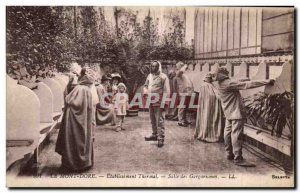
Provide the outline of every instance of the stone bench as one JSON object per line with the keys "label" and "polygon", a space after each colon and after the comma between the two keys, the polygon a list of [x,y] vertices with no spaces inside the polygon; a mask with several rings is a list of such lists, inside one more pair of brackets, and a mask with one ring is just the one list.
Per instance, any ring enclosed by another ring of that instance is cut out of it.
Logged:
{"label": "stone bench", "polygon": [[7,137],[6,135],[7,145],[6,154],[7,169],[15,162],[29,156],[27,155],[32,155],[34,151],[38,145],[40,135],[39,131],[40,127],[40,103],[39,99],[35,93],[27,87],[20,85],[16,84],[11,78],[7,76],[7,112],[6,116],[7,128]]}
{"label": "stone bench", "polygon": [[64,92],[65,87],[66,89],[67,84],[64,80],[58,77],[54,77],[53,79],[57,81],[61,87]]}
{"label": "stone bench", "polygon": [[58,119],[60,114],[61,114],[64,103],[63,89],[62,88],[60,84],[57,80],[49,78],[46,78],[41,81],[46,84],[51,90],[53,95],[53,116],[56,121],[57,117]]}
{"label": "stone bench", "polygon": [[62,115],[63,91],[61,87],[62,83],[62,78],[59,84],[58,80],[47,78],[38,83],[38,88],[33,90],[21,85],[18,85],[16,81],[7,76],[7,155],[7,170],[9,174],[17,175],[25,164],[34,156],[34,162],[37,163],[41,145],[45,140],[46,138],[61,120]]}
{"label": "stone bench", "polygon": [[194,65],[193,64],[189,64],[188,67],[187,71],[188,70],[189,71],[193,71],[194,69]]}
{"label": "stone bench", "polygon": [[204,81],[203,79],[205,78],[206,74],[210,72],[210,73],[214,73],[215,69],[218,67],[220,67],[220,65],[221,64],[217,63],[212,64],[206,63],[202,65],[199,63],[198,62],[195,66],[194,70],[192,72],[191,70],[186,72],[187,76],[189,77],[193,84],[195,93],[196,92],[199,92],[200,87],[203,83]]}
{"label": "stone bench", "polygon": [[281,71],[277,77],[270,77],[276,80],[274,86],[266,86],[264,90],[264,92],[269,93],[267,94],[276,93],[281,93],[285,91],[293,91],[294,85],[293,69],[293,65],[292,61],[287,61],[283,63],[281,67]]}
{"label": "stone bench", "polygon": [[234,71],[233,74],[232,79],[237,79],[235,80],[244,79],[248,78],[247,75],[247,67],[248,67],[246,62],[243,62],[238,65],[234,65],[233,70]]}
{"label": "stone bench", "polygon": [[293,86],[291,83],[293,82],[292,79],[292,63],[289,61],[279,63],[278,62],[276,66],[269,65],[267,61],[263,61],[258,65],[255,76],[250,76],[250,80],[259,80],[274,79],[275,81],[274,86],[265,86],[257,88],[249,89],[241,92],[241,93],[243,97],[247,97],[255,94],[261,92],[265,92],[271,94],[278,93],[282,93],[285,91],[291,91]]}
{"label": "stone bench", "polygon": [[63,87],[66,86],[65,81],[61,78],[56,78],[58,77],[54,78],[47,78],[43,79],[40,83],[41,87],[37,90],[35,92],[39,98],[41,102],[41,112],[40,112],[43,119],[40,120],[40,136],[38,146],[35,153],[35,162],[38,162],[39,153],[41,149],[41,145],[61,120],[62,115],[62,111],[64,103],[63,92]]}
{"label": "stone bench", "polygon": [[62,79],[67,83],[68,83],[69,79],[69,78],[66,74],[62,73],[57,73],[56,72],[55,77],[58,77]]}
{"label": "stone bench", "polygon": [[210,70],[209,63],[205,63],[202,67],[202,71],[200,71],[201,66],[200,64],[196,64],[194,70],[192,71],[187,71],[186,74],[189,77],[193,84],[195,93],[196,92],[200,92],[199,91],[201,84],[203,84],[203,79],[205,76]]}
{"label": "stone bench", "polygon": [[43,82],[39,82],[38,84],[38,88],[32,91],[38,96],[40,103],[40,134],[45,133],[44,129],[47,128],[48,125],[52,125],[53,123],[53,101],[54,101],[52,92],[50,88],[44,83]]}

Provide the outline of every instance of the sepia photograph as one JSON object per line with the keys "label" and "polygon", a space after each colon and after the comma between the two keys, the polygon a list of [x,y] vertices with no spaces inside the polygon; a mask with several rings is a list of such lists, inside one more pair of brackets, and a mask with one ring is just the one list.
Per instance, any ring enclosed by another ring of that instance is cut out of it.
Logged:
{"label": "sepia photograph", "polygon": [[6,187],[11,188],[56,187],[135,188],[295,188],[296,171],[295,98],[296,81],[295,58],[296,7],[290,6],[154,6],[13,6],[5,6],[6,22],[6,54]]}

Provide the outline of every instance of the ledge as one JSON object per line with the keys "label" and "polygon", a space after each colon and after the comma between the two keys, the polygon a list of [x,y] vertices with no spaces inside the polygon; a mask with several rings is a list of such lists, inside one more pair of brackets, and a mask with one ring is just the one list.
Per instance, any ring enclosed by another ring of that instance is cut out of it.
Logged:
{"label": "ledge", "polygon": [[53,122],[47,122],[49,123],[44,122],[40,122],[40,134],[43,134],[48,132],[53,124]]}
{"label": "ledge", "polygon": [[59,120],[59,118],[62,113],[63,112],[55,112],[51,115],[53,116],[53,120],[56,121],[58,118]]}
{"label": "ledge", "polygon": [[291,140],[290,140],[280,137],[273,136],[266,132],[254,126],[247,124],[245,124],[244,129],[244,135],[245,135],[268,146],[273,148],[284,154],[288,156],[291,156]]}

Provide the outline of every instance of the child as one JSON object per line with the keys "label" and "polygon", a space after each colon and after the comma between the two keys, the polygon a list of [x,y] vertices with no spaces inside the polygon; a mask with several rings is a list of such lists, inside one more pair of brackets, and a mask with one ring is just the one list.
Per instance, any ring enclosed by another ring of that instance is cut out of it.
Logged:
{"label": "child", "polygon": [[117,87],[118,87],[118,91],[115,95],[113,100],[115,105],[116,114],[117,118],[117,123],[116,132],[118,132],[122,130],[124,130],[126,129],[122,127],[122,125],[124,121],[126,113],[126,111],[128,108],[128,96],[126,92],[126,88],[125,84],[121,83],[119,83]]}

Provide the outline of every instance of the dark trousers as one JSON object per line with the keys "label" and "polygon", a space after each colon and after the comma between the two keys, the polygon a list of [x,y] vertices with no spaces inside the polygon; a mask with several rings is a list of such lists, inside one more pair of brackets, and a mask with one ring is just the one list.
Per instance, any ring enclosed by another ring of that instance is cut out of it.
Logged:
{"label": "dark trousers", "polygon": [[164,139],[165,135],[164,120],[164,112],[162,108],[159,107],[161,106],[154,106],[150,105],[149,110],[151,123],[152,125],[152,134],[158,137],[158,139]]}

